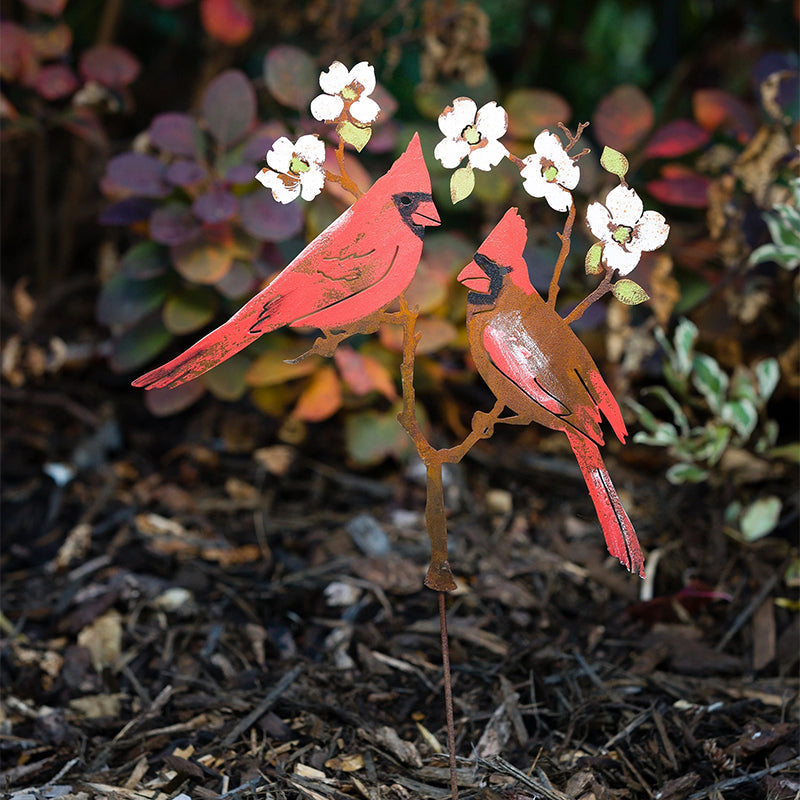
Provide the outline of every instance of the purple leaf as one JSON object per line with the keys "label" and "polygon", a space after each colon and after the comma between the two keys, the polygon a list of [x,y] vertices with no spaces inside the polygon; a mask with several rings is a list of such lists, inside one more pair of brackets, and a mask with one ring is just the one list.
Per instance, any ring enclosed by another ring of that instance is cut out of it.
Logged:
{"label": "purple leaf", "polygon": [[138,153],[125,153],[111,159],[107,165],[106,176],[113,184],[132,193],[142,197],[162,197],[169,193],[168,187],[164,184],[163,180],[165,169],[163,164],[156,158],[152,156]]}
{"label": "purple leaf", "polygon": [[110,204],[99,216],[99,223],[105,225],[128,225],[147,220],[151,215],[153,208],[153,201],[139,197],[132,197]]}
{"label": "purple leaf", "polygon": [[315,61],[306,51],[291,45],[278,45],[268,52],[264,61],[264,74],[267,87],[274,97],[283,105],[299,110],[304,110],[312,98],[319,92],[318,83],[319,70]]}
{"label": "purple leaf", "polygon": [[202,147],[202,134],[195,120],[189,114],[169,112],[157,115],[151,123],[148,133],[153,144],[173,155],[195,157]]}
{"label": "purple leaf", "polygon": [[230,168],[225,175],[225,180],[231,184],[246,185],[251,183],[257,170],[256,166],[252,164],[239,164]]}
{"label": "purple leaf", "polygon": [[233,263],[231,268],[225,276],[215,284],[215,288],[225,297],[231,299],[237,299],[251,294],[256,286],[256,282],[254,272],[250,263],[236,259]]}
{"label": "purple leaf", "polygon": [[215,187],[196,198],[192,206],[193,213],[204,222],[211,224],[228,221],[238,213],[239,205],[237,198],[232,194],[219,187]]}
{"label": "purple leaf", "polygon": [[243,153],[243,158],[249,161],[258,162],[263,161],[267,153],[278,138],[289,135],[287,129],[282,123],[273,121],[260,126],[247,140]]}
{"label": "purple leaf", "polygon": [[79,69],[82,76],[87,80],[93,80],[107,87],[114,89],[124,88],[134,81],[140,72],[141,66],[139,62],[127,49],[114,45],[105,44],[93,47],[83,53],[80,59]]}
{"label": "purple leaf", "polygon": [[173,246],[185,243],[194,237],[200,227],[188,206],[182,203],[173,202],[158,208],[153,213],[150,219],[150,234],[152,239],[161,244]]}
{"label": "purple leaf", "polygon": [[57,100],[69,96],[79,87],[79,81],[70,68],[62,64],[53,64],[42,67],[37,76],[34,87],[38,94],[47,100]]}
{"label": "purple leaf", "polygon": [[169,165],[166,172],[166,179],[170,184],[187,188],[201,183],[207,176],[206,172],[197,162],[180,159],[174,162]]}
{"label": "purple leaf", "polygon": [[240,198],[240,213],[242,226],[246,232],[258,239],[278,242],[286,240],[300,232],[303,227],[303,213],[297,204],[281,204],[274,200],[270,192],[265,190],[258,190]]}
{"label": "purple leaf", "polygon": [[202,102],[203,116],[212,135],[223,145],[228,145],[243,137],[255,123],[256,115],[256,99],[255,92],[250,82],[241,71],[231,69],[224,72],[211,82],[204,93]]}

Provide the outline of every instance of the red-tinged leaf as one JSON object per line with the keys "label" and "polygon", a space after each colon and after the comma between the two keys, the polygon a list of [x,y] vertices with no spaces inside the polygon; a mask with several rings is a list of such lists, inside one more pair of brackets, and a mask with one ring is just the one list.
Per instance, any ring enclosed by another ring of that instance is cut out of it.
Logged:
{"label": "red-tinged leaf", "polygon": [[120,273],[131,279],[145,280],[163,275],[169,269],[169,258],[167,250],[162,246],[154,242],[144,241],[138,243],[127,250],[120,262],[119,269]]}
{"label": "red-tinged leaf", "polygon": [[[417,321],[416,328],[421,335],[420,341],[417,350],[418,354],[425,355],[433,353],[454,342],[458,336],[458,330],[449,320],[433,317],[435,318],[422,318]],[[380,329],[379,338],[384,347],[390,350],[401,352],[403,341],[403,330],[396,326],[383,325]]]}
{"label": "red-tinged leaf", "polygon": [[346,346],[339,346],[334,354],[334,360],[343,380],[356,396],[363,396],[372,391],[378,391],[390,400],[396,400],[397,392],[389,371],[375,359],[364,355]]}
{"label": "red-tinged leaf", "polygon": [[73,40],[72,30],[66,23],[60,22],[55,24],[28,32],[29,37],[35,53],[40,60],[52,60],[66,57],[70,52]]}
{"label": "red-tinged leaf", "polygon": [[649,181],[645,187],[652,197],[665,204],[693,208],[705,208],[708,204],[708,191],[710,184],[710,180],[704,176],[696,175],[683,175],[675,177],[671,177]]}
{"label": "red-tinged leaf", "polygon": [[220,294],[229,299],[236,299],[251,295],[254,293],[256,281],[252,265],[248,262],[236,259],[228,273],[219,281],[214,286]]}
{"label": "red-tinged leaf", "polygon": [[165,275],[146,280],[132,279],[120,272],[115,275],[103,286],[98,299],[96,314],[98,321],[102,324],[110,326],[129,326],[140,320],[163,303],[171,282]]}
{"label": "red-tinged leaf", "polygon": [[92,109],[83,107],[70,107],[65,113],[59,116],[59,122],[63,128],[84,141],[98,151],[106,152],[109,145],[107,134],[96,114]]}
{"label": "red-tinged leaf", "polygon": [[169,331],[174,334],[181,335],[192,333],[201,328],[213,319],[217,306],[217,296],[210,288],[199,286],[186,286],[168,298],[162,309],[162,320]]}
{"label": "red-tinged leaf", "polygon": [[159,318],[149,317],[131,328],[113,342],[113,350],[110,359],[110,367],[117,372],[127,372],[143,366],[161,352],[172,339],[172,335],[168,332]]}
{"label": "red-tinged leaf", "polygon": [[162,197],[169,193],[169,189],[164,182],[165,167],[156,157],[140,153],[130,152],[112,158],[107,165],[105,176],[112,184],[137,196],[157,198]]}
{"label": "red-tinged leaf", "polygon": [[298,203],[282,204],[275,201],[270,192],[262,189],[257,190],[240,198],[240,218],[242,226],[247,233],[260,240],[278,242],[287,240],[299,233],[303,228],[303,213]]}
{"label": "red-tinged leaf", "polygon": [[254,88],[242,71],[231,69],[220,74],[209,84],[204,93],[202,101],[203,116],[210,132],[219,143],[227,146],[242,138],[253,127],[256,117],[256,98]]}
{"label": "red-tinged leaf", "polygon": [[503,105],[508,115],[508,134],[517,139],[532,139],[544,129],[556,126],[558,122],[568,123],[571,116],[571,107],[562,96],[551,91],[540,89],[521,89],[510,92]]}
{"label": "red-tinged leaf", "polygon": [[647,144],[644,151],[644,156],[652,158],[676,158],[697,150],[706,145],[710,139],[710,133],[691,120],[679,119],[668,123],[656,131]]}
{"label": "red-tinged leaf", "polygon": [[602,144],[624,152],[633,149],[652,128],[654,121],[654,110],[651,102],[641,89],[633,85],[622,85],[615,89],[601,100],[596,108],[593,120],[593,129],[595,137]]}
{"label": "red-tinged leaf", "polygon": [[200,7],[200,16],[204,28],[210,36],[224,44],[231,46],[236,46],[246,41],[252,34],[254,25],[252,11],[248,4],[243,0],[201,0]]}
{"label": "red-tinged leaf", "polygon": [[29,9],[46,14],[50,16],[56,17],[61,15],[68,0],[24,0],[24,3]]}
{"label": "red-tinged leaf", "polygon": [[148,220],[153,210],[153,202],[144,198],[130,197],[112,204],[102,211],[97,221],[104,225],[129,225]]}
{"label": "red-tinged leaf", "polygon": [[258,387],[276,386],[306,376],[313,372],[319,367],[320,361],[319,357],[309,357],[296,364],[286,363],[309,350],[310,342],[290,338],[279,334],[270,334],[269,349],[259,355],[253,362],[246,375],[247,386]]}
{"label": "red-tinged leaf", "polygon": [[148,131],[151,142],[157,147],[173,155],[192,157],[202,151],[202,134],[194,118],[184,113],[168,112],[157,115],[152,121]]}
{"label": "red-tinged leaf", "polygon": [[209,191],[197,197],[192,206],[193,213],[205,223],[213,224],[230,220],[235,217],[239,209],[238,199],[231,193],[219,187],[214,187]]}
{"label": "red-tinged leaf", "polygon": [[93,80],[102,85],[112,89],[121,89],[132,83],[139,74],[141,66],[138,60],[126,49],[115,45],[106,44],[93,47],[83,53],[80,59],[79,68],[81,74],[85,80]]}
{"label": "red-tinged leaf", "polygon": [[305,50],[289,45],[278,45],[268,52],[264,60],[264,78],[268,89],[278,102],[288,107],[299,110],[305,110],[311,100],[319,91],[319,70],[315,61]]}
{"label": "red-tinged leaf", "polygon": [[290,416],[306,422],[319,422],[329,418],[341,408],[343,399],[341,382],[334,368],[329,366],[323,366],[314,372],[308,384],[301,394]]}
{"label": "red-tinged leaf", "polygon": [[150,236],[157,243],[170,246],[182,245],[196,237],[200,227],[188,206],[179,202],[172,202],[156,208],[150,218]]}
{"label": "red-tinged leaf", "polygon": [[251,363],[249,358],[241,354],[237,354],[222,362],[202,376],[202,381],[211,393],[219,399],[230,402],[240,399],[248,389],[244,378]]}
{"label": "red-tinged leaf", "polygon": [[64,98],[72,94],[79,87],[79,81],[70,68],[62,64],[55,64],[42,67],[37,74],[33,87],[37,93],[45,99],[51,101]]}
{"label": "red-tinged leaf", "polygon": [[169,164],[165,176],[166,181],[175,186],[179,186],[188,190],[199,185],[207,178],[207,174],[205,170],[201,165],[194,161],[179,159]]}
{"label": "red-tinged leaf", "polygon": [[190,407],[206,393],[206,388],[203,382],[199,380],[193,380],[172,389],[154,389],[144,393],[145,405],[153,416],[160,417],[170,416],[180,412]]}
{"label": "red-tinged leaf", "polygon": [[704,129],[711,132],[721,129],[726,134],[735,136],[740,143],[746,143],[752,136],[756,128],[756,120],[752,110],[738,98],[724,90],[716,89],[702,89],[694,92],[692,100],[695,118]]}
{"label": "red-tinged leaf", "polygon": [[18,81],[26,85],[31,83],[35,78],[38,67],[38,62],[36,58],[32,41],[25,29],[13,22],[3,20],[0,24],[0,78],[12,82]]}
{"label": "red-tinged leaf", "polygon": [[223,278],[229,270],[233,262],[232,253],[228,248],[201,240],[194,240],[177,245],[170,249],[173,264],[178,272],[189,281],[200,284],[214,284]]}
{"label": "red-tinged leaf", "polygon": [[[372,466],[391,456],[402,459],[414,449],[410,439],[397,422],[397,416],[401,409],[401,405],[397,404],[385,414],[371,410],[360,413],[348,415],[345,424],[346,445],[349,456],[357,463],[364,466]],[[423,409],[419,404],[417,408],[418,413]]]}

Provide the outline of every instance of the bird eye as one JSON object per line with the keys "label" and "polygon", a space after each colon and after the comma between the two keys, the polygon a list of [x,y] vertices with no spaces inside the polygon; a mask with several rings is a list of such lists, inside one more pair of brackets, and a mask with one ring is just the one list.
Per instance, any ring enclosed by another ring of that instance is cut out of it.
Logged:
{"label": "bird eye", "polygon": [[411,204],[412,200],[411,199],[408,195],[404,195],[400,197],[400,201],[402,205],[407,205]]}

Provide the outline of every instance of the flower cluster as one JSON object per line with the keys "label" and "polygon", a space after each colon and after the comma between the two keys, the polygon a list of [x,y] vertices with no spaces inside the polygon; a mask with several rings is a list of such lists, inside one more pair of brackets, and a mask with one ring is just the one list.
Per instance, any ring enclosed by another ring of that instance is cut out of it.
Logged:
{"label": "flower cluster", "polygon": [[270,169],[264,168],[255,176],[257,180],[272,191],[275,200],[284,204],[292,201],[299,196],[308,201],[313,199],[321,192],[325,182],[325,172],[323,165],[325,158],[325,144],[315,135],[302,135],[294,144],[286,137],[281,137],[275,141],[266,157]]}

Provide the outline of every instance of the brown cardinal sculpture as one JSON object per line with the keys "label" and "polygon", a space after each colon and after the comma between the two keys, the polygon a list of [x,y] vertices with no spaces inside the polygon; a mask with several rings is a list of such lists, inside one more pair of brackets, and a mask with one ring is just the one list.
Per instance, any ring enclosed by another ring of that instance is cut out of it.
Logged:
{"label": "brown cardinal sculpture", "polygon": [[440,219],[431,198],[430,177],[423,158],[419,137],[415,134],[406,150],[382,177],[346,211],[321,233],[263,290],[227,321],[173,360],[133,381],[134,386],[146,388],[172,388],[197,377],[231,356],[265,333],[286,325],[291,327],[310,326],[321,328],[326,338],[318,340],[312,351],[329,356],[341,340],[357,332],[367,333],[376,330],[384,309],[406,289],[414,276],[421,254],[425,227],[440,224]]}
{"label": "brown cardinal sculpture", "polygon": [[[634,529],[621,503],[597,447],[605,442],[599,423],[604,415],[621,441],[628,435],[620,409],[589,354],[567,323],[546,303],[531,284],[523,252],[527,239],[526,227],[516,209],[510,209],[486,239],[471,262],[458,274],[458,280],[468,287],[467,327],[472,356],[483,379],[514,416],[501,417],[498,421],[513,424],[537,423],[566,434],[580,467],[600,521],[609,552],[629,570],[644,577],[643,558]],[[488,426],[494,421],[483,415]]]}

